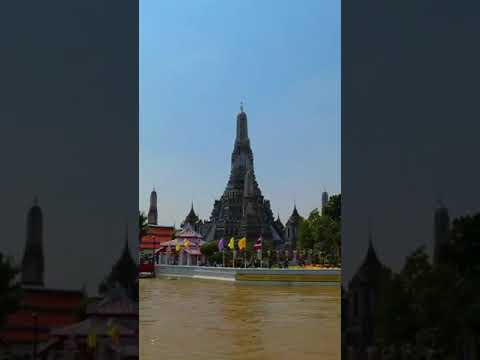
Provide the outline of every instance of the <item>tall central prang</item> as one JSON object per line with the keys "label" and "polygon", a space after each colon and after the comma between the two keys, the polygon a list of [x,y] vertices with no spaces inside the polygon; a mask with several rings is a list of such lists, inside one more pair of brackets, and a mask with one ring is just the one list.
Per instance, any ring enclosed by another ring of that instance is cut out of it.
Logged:
{"label": "tall central prang", "polygon": [[236,137],[231,159],[231,172],[226,188],[220,200],[216,200],[210,217],[211,225],[206,240],[217,240],[221,238],[240,237],[247,237],[248,242],[252,243],[262,236],[264,241],[268,242],[274,239],[281,239],[273,225],[274,221],[269,201],[264,199],[255,177],[253,155],[248,134],[248,127],[247,116],[241,104],[240,112],[237,117]]}

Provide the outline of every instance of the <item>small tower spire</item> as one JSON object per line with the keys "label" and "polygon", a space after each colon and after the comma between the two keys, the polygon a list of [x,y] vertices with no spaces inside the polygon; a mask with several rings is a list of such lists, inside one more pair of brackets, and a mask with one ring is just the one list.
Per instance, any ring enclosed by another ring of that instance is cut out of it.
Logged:
{"label": "small tower spire", "polygon": [[38,205],[38,198],[35,196],[34,204],[30,209],[27,215],[26,243],[22,261],[22,267],[21,282],[26,285],[44,286],[44,267],[43,244],[43,217],[41,208]]}
{"label": "small tower spire", "polygon": [[150,196],[150,206],[148,214],[148,224],[153,225],[157,225],[158,223],[157,199],[157,194],[155,190],[154,186]]}

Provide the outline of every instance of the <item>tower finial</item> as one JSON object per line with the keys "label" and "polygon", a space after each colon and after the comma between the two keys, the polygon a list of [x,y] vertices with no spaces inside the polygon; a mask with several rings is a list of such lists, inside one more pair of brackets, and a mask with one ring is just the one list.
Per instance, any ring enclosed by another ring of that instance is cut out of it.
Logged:
{"label": "tower finial", "polygon": [[240,112],[242,112],[243,114],[244,110],[244,104],[243,99],[240,103]]}
{"label": "tower finial", "polygon": [[33,201],[34,206],[37,206],[39,203],[38,195],[35,195]]}

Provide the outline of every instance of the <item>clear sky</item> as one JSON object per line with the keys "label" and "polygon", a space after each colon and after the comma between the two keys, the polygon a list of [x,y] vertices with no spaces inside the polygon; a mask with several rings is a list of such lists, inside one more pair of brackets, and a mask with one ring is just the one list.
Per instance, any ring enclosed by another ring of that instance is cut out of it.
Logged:
{"label": "clear sky", "polygon": [[264,196],[271,201],[272,210],[285,222],[292,211],[294,200],[301,215],[305,216],[320,204],[323,187],[330,193],[340,193],[340,0],[314,1],[245,0],[239,1],[207,0],[177,1],[142,0],[140,7],[140,210],[147,211],[150,191],[154,185],[158,194],[159,224],[178,226],[187,214],[192,200],[201,219],[210,217],[214,199],[220,198],[227,183],[235,135],[236,117],[242,99],[245,103],[257,179]]}

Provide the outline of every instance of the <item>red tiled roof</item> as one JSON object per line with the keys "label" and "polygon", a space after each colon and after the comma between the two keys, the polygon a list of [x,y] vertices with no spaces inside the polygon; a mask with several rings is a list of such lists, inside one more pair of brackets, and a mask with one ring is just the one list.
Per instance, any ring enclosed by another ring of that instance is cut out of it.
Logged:
{"label": "red tiled roof", "polygon": [[0,336],[6,341],[11,344],[20,343],[30,343],[34,341],[34,321],[32,317],[32,313],[36,312],[37,316],[38,341],[44,341],[48,340],[50,328],[51,329],[72,324],[78,321],[76,314],[80,307],[83,300],[83,293],[80,291],[71,291],[42,288],[31,288],[25,287],[23,297],[18,311],[8,316],[5,328],[0,332]]}
{"label": "red tiled roof", "polygon": [[149,249],[153,249],[157,248],[159,244],[166,242],[172,239],[172,236],[175,230],[174,227],[168,226],[161,226],[149,225],[147,229],[147,234],[142,237],[140,245],[140,250]]}

